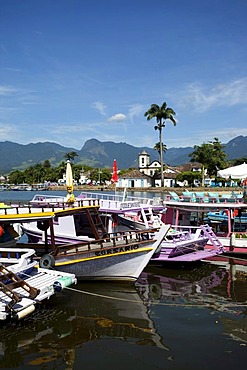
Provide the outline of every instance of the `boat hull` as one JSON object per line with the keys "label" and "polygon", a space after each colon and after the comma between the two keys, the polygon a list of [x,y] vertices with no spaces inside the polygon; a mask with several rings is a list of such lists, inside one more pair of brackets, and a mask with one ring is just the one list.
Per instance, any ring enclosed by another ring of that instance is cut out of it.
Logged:
{"label": "boat hull", "polygon": [[97,280],[120,281],[126,281],[133,282],[137,280],[141,273],[148,263],[154,252],[154,248],[151,245],[144,248],[138,246],[132,247],[126,246],[126,248],[122,247],[117,247],[107,250],[96,250],[83,255],[78,254],[74,256],[68,257],[55,256],[55,270],[75,274],[78,280]]}
{"label": "boat hull", "polygon": [[[228,216],[225,211],[220,211],[222,212],[209,212],[207,215],[207,216],[210,221],[217,222],[223,222],[227,223],[228,221]],[[247,216],[244,215],[240,217],[239,216],[235,216],[233,219],[235,224],[243,225],[241,226],[247,225]]]}

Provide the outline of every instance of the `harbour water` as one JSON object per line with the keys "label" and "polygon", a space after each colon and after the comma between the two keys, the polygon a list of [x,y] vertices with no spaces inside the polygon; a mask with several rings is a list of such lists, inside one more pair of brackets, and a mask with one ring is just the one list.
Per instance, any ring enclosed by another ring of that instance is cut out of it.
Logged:
{"label": "harbour water", "polygon": [[[0,369],[104,369],[115,368],[119,370],[134,368],[145,370],[161,369],[166,370],[215,370],[221,368],[228,370],[246,367],[247,359],[247,265],[242,261],[235,261],[231,259],[225,259],[214,264],[208,262],[187,268],[148,266],[134,285],[103,283],[80,283],[63,291],[40,306],[32,315],[17,323],[1,324],[0,337]],[[1,192],[1,201],[31,200],[33,192]]]}

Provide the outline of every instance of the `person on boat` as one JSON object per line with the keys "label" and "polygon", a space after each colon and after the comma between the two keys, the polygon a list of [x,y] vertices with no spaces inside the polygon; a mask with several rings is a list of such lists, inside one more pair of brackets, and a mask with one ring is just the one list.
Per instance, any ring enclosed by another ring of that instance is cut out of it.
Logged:
{"label": "person on boat", "polygon": [[19,237],[19,235],[14,229],[12,225],[7,225],[5,224],[3,225],[4,224],[0,225],[0,243],[4,243],[15,239],[15,238]]}

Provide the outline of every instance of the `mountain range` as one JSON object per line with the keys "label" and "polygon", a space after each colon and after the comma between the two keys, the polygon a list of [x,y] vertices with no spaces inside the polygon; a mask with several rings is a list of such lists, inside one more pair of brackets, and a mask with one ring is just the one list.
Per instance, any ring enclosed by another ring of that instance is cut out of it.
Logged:
{"label": "mountain range", "polygon": [[[70,147],[65,147],[53,142],[33,143],[24,145],[8,141],[0,142],[0,174],[7,174],[14,170],[22,170],[33,165],[49,160],[52,166],[56,166],[63,160],[66,153],[74,151],[79,155],[75,158],[74,163],[81,163],[93,167],[98,167],[103,168],[108,167],[112,167],[113,163],[113,159],[117,159],[117,165],[119,169],[126,169],[132,167],[138,167],[138,156],[144,149],[150,156],[150,162],[159,158],[158,152],[152,148],[146,147],[135,147],[126,143],[102,142],[95,139],[91,139],[86,141],[80,150]],[[190,162],[189,154],[193,152],[193,147],[168,148],[164,155],[164,161],[167,165],[176,166]],[[247,157],[247,136],[238,136],[223,146],[229,160],[240,158]]]}

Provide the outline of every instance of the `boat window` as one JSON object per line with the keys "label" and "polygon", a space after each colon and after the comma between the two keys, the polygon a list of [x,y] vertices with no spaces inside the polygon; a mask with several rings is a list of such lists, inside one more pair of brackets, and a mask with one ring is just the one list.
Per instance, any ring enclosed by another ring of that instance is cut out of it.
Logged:
{"label": "boat window", "polygon": [[93,232],[92,228],[87,217],[85,213],[81,213],[73,216],[74,218],[74,222],[75,226],[76,236],[86,236],[92,238],[96,237],[95,236]]}
{"label": "boat window", "polygon": [[53,223],[57,225],[59,224],[59,219],[56,215],[53,220]]}

